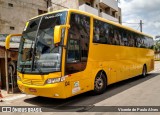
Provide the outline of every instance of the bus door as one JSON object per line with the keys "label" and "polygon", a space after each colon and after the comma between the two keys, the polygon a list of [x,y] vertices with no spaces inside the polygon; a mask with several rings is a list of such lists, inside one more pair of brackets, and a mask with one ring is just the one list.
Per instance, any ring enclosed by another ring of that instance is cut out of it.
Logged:
{"label": "bus door", "polygon": [[90,81],[88,81],[89,79],[88,73],[85,74],[85,71],[87,63],[89,46],[90,30],[90,17],[80,14],[75,13],[71,13],[70,20],[70,27],[68,33],[66,57],[65,71],[65,75],[68,75],[68,79],[70,79],[71,85],[71,91],[72,95],[74,95],[85,91],[89,89],[87,87]]}

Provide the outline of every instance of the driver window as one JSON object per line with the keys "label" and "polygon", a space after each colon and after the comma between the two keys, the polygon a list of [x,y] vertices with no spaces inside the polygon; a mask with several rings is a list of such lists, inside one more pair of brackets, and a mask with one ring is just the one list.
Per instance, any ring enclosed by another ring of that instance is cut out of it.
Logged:
{"label": "driver window", "polygon": [[88,17],[84,15],[72,13],[71,15],[70,22],[70,26],[71,26],[69,30],[68,38],[67,49],[66,61],[66,66],[65,71],[66,69],[66,74],[69,74],[77,72],[82,71],[86,68],[86,66],[88,55],[89,44],[90,30],[90,17]]}

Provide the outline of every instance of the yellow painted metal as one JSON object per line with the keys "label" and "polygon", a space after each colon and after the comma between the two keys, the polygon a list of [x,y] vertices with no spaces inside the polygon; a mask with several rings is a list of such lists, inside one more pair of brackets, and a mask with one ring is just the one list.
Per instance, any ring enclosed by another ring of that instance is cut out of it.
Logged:
{"label": "yellow painted metal", "polygon": [[[17,75],[19,76],[20,80],[17,81],[19,89],[23,92],[27,93],[28,94],[38,95],[40,96],[56,98],[66,98],[64,90],[64,82],[61,82],[53,84],[46,84],[45,81],[49,78],[56,78],[61,77],[61,72],[51,73],[47,75],[39,75],[27,74],[23,74],[18,72]],[[35,89],[36,91],[37,92],[33,92],[29,89]],[[53,95],[55,94],[59,94],[59,96],[57,97]]]}
{"label": "yellow painted metal", "polygon": [[7,36],[5,42],[5,48],[8,50],[10,47],[10,41],[11,37],[16,36],[22,36],[22,34],[11,34]]}
{"label": "yellow painted metal", "polygon": [[29,22],[26,22],[26,24],[24,30],[25,32],[29,24]]}
{"label": "yellow painted metal", "polygon": [[67,25],[62,25],[58,26],[55,26],[54,31],[54,42],[55,44],[60,42],[61,38],[61,34],[62,28],[69,28],[71,26]]}
{"label": "yellow painted metal", "polygon": [[[66,28],[64,42],[64,46],[68,44],[67,43],[70,15],[72,12],[86,15],[90,17],[90,40],[88,57],[86,69],[83,71],[79,72],[66,76],[65,81],[59,83],[51,84],[45,84],[45,81],[49,78],[55,78],[63,76],[65,76],[66,50],[63,46],[61,72],[50,73],[47,75],[42,75],[24,74],[18,73],[18,76],[22,79],[18,81],[18,85],[21,91],[30,94],[47,97],[56,98],[67,98],[84,92],[89,91],[94,89],[94,83],[95,77],[98,72],[102,70],[106,73],[107,81],[107,85],[111,84],[142,74],[143,65],[146,64],[147,68],[147,72],[149,72],[154,69],[154,51],[150,49],[138,48],[122,46],[111,45],[103,44],[93,43],[93,19],[95,18],[97,19],[122,28],[135,32],[139,34],[145,35],[147,35],[127,27],[104,19],[82,11],[71,9],[67,9],[68,12],[66,25],[59,26],[55,27],[57,28],[55,32],[57,34],[53,37],[56,38],[60,38],[62,28]],[[79,88],[77,92],[78,93],[73,93],[74,86],[75,82],[80,84],[79,85],[80,90]],[[36,92],[31,92],[29,89],[31,88],[36,89]],[[54,13],[56,12],[52,12],[50,13],[46,13],[49,14]],[[54,42],[59,42],[59,40],[58,40]],[[60,11],[55,11],[58,12]],[[58,94],[59,96],[56,95]]]}

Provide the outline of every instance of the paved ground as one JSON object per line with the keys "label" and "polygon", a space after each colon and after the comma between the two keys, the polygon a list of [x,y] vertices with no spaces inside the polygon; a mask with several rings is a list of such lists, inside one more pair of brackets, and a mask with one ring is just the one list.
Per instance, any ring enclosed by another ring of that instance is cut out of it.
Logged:
{"label": "paved ground", "polygon": [[[160,106],[160,97],[159,99],[160,93],[160,62],[156,62],[155,65],[155,70],[148,75],[147,77],[143,78],[137,77],[117,83],[110,86],[108,88],[104,94],[96,96],[93,96],[90,92],[79,95],[65,100],[58,99],[54,99],[39,97],[24,94],[13,96],[9,96],[4,99],[5,101],[0,103],[0,106],[46,106],[46,109],[54,110],[58,110],[59,111],[64,110],[63,106],[75,106],[78,108],[72,109],[70,108],[71,111],[94,111],[94,106]],[[123,114],[121,113],[107,113],[110,114]],[[135,114],[133,113],[122,113],[127,115],[130,114]],[[94,114],[106,114],[104,113],[91,113]],[[87,108],[83,108],[80,106],[87,106]],[[150,115],[152,113],[145,113],[146,114]],[[70,114],[72,113],[64,113],[66,114]],[[140,113],[138,113],[143,115],[144,113]],[[157,113],[153,113],[157,115],[159,114]],[[77,114],[75,113],[71,112],[73,113],[72,114]],[[52,113],[53,114],[58,114],[56,113]],[[83,114],[87,114],[89,113],[85,113]],[[50,113],[48,113],[48,114],[52,114]]]}

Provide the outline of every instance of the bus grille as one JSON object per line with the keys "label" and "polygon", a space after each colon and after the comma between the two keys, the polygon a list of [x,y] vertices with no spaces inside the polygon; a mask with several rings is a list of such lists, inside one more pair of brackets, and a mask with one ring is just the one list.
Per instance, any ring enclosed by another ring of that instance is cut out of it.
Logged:
{"label": "bus grille", "polygon": [[44,85],[44,81],[40,80],[34,80],[24,79],[21,81],[25,84],[32,85]]}

